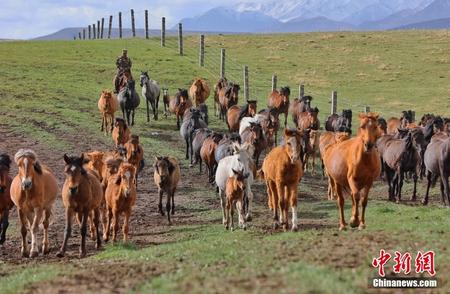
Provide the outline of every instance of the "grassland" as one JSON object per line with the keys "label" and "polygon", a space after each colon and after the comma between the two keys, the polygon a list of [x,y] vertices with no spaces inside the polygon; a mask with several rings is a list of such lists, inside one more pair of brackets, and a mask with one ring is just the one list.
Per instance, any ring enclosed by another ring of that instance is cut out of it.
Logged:
{"label": "grassland", "polygon": [[[304,84],[325,119],[329,110],[328,98],[332,90],[339,90],[339,108],[362,109],[365,104],[389,118],[404,109],[415,109],[418,116],[428,111],[450,116],[450,66],[450,40],[448,31],[410,32],[353,33],[330,33],[234,36],[207,36],[206,68],[197,67],[197,37],[186,38],[186,57],[176,55],[175,39],[168,39],[168,48],[161,48],[157,40],[129,40],[50,42],[16,42],[0,43],[0,55],[4,57],[0,69],[0,127],[45,146],[59,156],[63,152],[84,149],[93,144],[110,144],[110,139],[100,134],[96,102],[101,89],[111,88],[115,58],[125,46],[133,59],[135,77],[141,70],[149,70],[151,76],[174,93],[174,89],[189,86],[193,77],[200,76],[213,83],[217,78],[220,47],[227,48],[227,75],[236,80],[242,76],[242,64],[250,67],[250,94],[264,107],[272,73],[278,74],[278,85],[291,85],[295,97],[297,84]],[[99,287],[117,286],[120,292],[219,292],[223,291],[353,293],[368,292],[367,279],[375,274],[369,263],[380,249],[416,252],[420,250],[436,250],[436,264],[441,287],[437,291],[444,293],[449,292],[450,284],[444,279],[450,270],[450,255],[448,251],[450,211],[435,204],[430,207],[387,203],[385,186],[379,182],[372,194],[367,216],[368,228],[364,231],[337,232],[337,211],[334,203],[323,200],[325,183],[318,178],[306,177],[300,188],[300,233],[283,233],[270,230],[270,215],[265,206],[264,187],[259,183],[255,219],[249,231],[225,232],[220,224],[220,213],[212,188],[199,184],[188,191],[180,192],[186,199],[195,196],[197,201],[183,203],[186,210],[195,212],[196,222],[164,228],[164,234],[171,238],[157,244],[108,245],[100,254],[79,261],[72,259],[61,261],[0,261],[0,293],[58,289],[62,284],[75,291],[78,282],[90,284],[86,291],[98,291]],[[183,151],[176,132],[173,118],[144,123],[144,109],[141,105],[133,132],[140,134],[149,163],[155,154],[168,154],[183,158]],[[102,282],[88,278],[100,273],[115,279]],[[224,124],[213,118],[211,127],[223,130]],[[13,218],[11,233],[18,237],[17,223]],[[193,172],[189,172],[189,177],[199,177]]]}

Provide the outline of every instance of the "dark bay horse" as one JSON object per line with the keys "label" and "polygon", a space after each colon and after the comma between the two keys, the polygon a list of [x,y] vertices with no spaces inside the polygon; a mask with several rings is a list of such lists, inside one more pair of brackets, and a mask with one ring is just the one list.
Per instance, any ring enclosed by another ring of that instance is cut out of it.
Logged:
{"label": "dark bay horse", "polygon": [[311,100],[314,99],[310,96],[305,96],[301,98],[295,98],[291,103],[289,112],[291,113],[293,121],[296,126],[298,125],[297,118],[300,113],[305,112],[311,109]]}
{"label": "dark bay horse", "polygon": [[218,99],[219,99],[220,109],[220,113],[219,120],[220,118],[224,121],[225,121],[227,112],[230,107],[238,104],[238,102],[240,86],[231,82],[228,82],[227,86],[223,88],[220,89]]}
{"label": "dark bay horse", "polygon": [[135,89],[135,80],[128,80],[126,86],[121,89],[117,97],[120,107],[122,111],[123,119],[126,119],[129,126],[134,125],[135,109],[139,106],[140,102],[140,98],[138,94]]}
{"label": "dark bay horse", "polygon": [[340,115],[336,114],[333,114],[328,117],[325,123],[325,128],[327,131],[336,132],[347,132],[351,134],[352,122],[352,110],[350,109],[344,109]]}
{"label": "dark bay horse", "polygon": [[240,122],[244,117],[252,117],[256,115],[257,107],[257,101],[255,100],[248,100],[245,106],[240,107],[236,105],[233,106],[229,108],[226,115],[227,115],[227,119],[226,120],[228,128],[230,132],[235,132],[239,130]]}
{"label": "dark bay horse", "polygon": [[272,91],[269,95],[268,100],[268,106],[269,108],[273,108],[277,110],[278,114],[284,113],[285,117],[285,121],[284,124],[286,128],[287,122],[287,118],[289,110],[289,104],[290,88],[286,86],[287,87],[282,87],[279,91],[277,90]]}

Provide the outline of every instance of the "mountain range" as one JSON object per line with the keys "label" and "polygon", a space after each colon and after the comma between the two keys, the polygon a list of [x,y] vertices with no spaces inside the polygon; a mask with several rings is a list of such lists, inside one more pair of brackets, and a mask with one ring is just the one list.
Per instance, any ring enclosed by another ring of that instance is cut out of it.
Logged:
{"label": "mountain range", "polygon": [[203,31],[207,30],[257,33],[280,32],[334,31],[351,30],[384,30],[406,28],[450,28],[450,4],[450,0],[273,0],[264,2],[243,3],[229,7],[216,7],[199,16],[181,19],[185,29],[194,31],[199,30]]}

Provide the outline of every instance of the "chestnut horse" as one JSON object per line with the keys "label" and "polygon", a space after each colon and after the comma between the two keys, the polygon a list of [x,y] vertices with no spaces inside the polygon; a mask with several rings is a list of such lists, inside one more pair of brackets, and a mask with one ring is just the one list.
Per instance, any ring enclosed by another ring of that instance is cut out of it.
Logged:
{"label": "chestnut horse", "polygon": [[210,89],[205,80],[201,79],[195,79],[189,90],[189,97],[193,100],[196,107],[205,102],[210,95]]}
{"label": "chestnut horse", "polygon": [[6,239],[6,232],[9,225],[9,211],[14,205],[11,199],[10,190],[12,179],[9,174],[11,161],[9,155],[2,153],[4,154],[0,154],[0,246],[4,243]]}
{"label": "chestnut horse", "polygon": [[[35,257],[39,255],[37,236],[39,230],[39,226],[42,222],[44,231],[42,252],[47,255],[49,251],[48,230],[50,222],[50,217],[52,213],[52,208],[58,193],[58,188],[57,181],[50,169],[39,162],[36,153],[29,149],[20,149],[15,155],[14,160],[18,167],[18,173],[13,180],[11,187],[11,198],[16,206],[21,224],[22,245],[21,252],[23,257]],[[28,249],[27,234],[27,227],[30,229],[32,238],[31,243],[31,253]]]}
{"label": "chestnut horse", "polygon": [[57,255],[59,257],[63,257],[66,251],[68,239],[70,238],[72,230],[72,221],[75,214],[80,224],[80,230],[81,240],[79,254],[80,259],[86,255],[86,239],[88,219],[92,212],[96,239],[96,247],[98,250],[101,245],[101,238],[99,233],[100,213],[101,204],[104,198],[103,189],[97,174],[94,170],[84,168],[85,159],[82,153],[80,157],[74,156],[68,156],[64,153],[65,171],[66,178],[62,190],[62,198],[66,213],[66,220],[63,243]]}
{"label": "chestnut horse", "polygon": [[284,87],[279,90],[280,91],[276,90],[272,91],[269,95],[268,100],[268,106],[269,108],[273,108],[277,110],[278,114],[284,113],[285,117],[285,121],[284,124],[286,128],[287,122],[287,118],[289,110],[289,104],[290,88],[288,87]]}
{"label": "chestnut horse", "polygon": [[141,145],[139,140],[139,136],[135,135],[131,135],[130,139],[124,146],[127,151],[126,157],[126,161],[131,164],[136,168],[135,175],[133,178],[135,182],[136,187],[137,189],[138,181],[138,175],[142,170],[144,167],[144,151],[142,145]]}
{"label": "chestnut horse", "polygon": [[[377,140],[381,135],[377,120],[379,114],[370,113],[359,113],[360,123],[357,136],[337,144],[330,150],[325,153],[324,161],[327,173],[330,179],[332,186],[338,197],[337,203],[339,208],[340,222],[339,230],[343,230],[347,227],[344,217],[344,193],[347,192],[351,193],[352,201],[352,216],[350,222],[351,227],[365,228],[365,210],[367,205],[369,192],[375,179],[379,178],[381,169],[380,156],[376,148],[375,148]],[[361,219],[359,213],[359,204],[362,208]]]}
{"label": "chestnut horse", "polygon": [[297,119],[297,128],[301,131],[308,129],[317,130],[320,128],[320,122],[318,118],[318,115],[319,111],[317,107],[313,108],[310,108],[308,111],[299,113]]}
{"label": "chestnut horse", "polygon": [[227,115],[227,119],[226,120],[228,128],[230,132],[235,132],[239,130],[240,122],[244,117],[253,117],[256,115],[257,105],[257,101],[253,100],[248,100],[246,105],[242,107],[235,105],[229,108],[226,115]]}
{"label": "chestnut horse", "polygon": [[229,82],[226,87],[220,89],[219,94],[220,114],[219,119],[221,119],[225,121],[227,112],[230,107],[238,104],[238,98],[240,87],[238,84],[236,84]]}
{"label": "chestnut horse", "polygon": [[297,118],[300,113],[305,112],[311,109],[311,100],[314,99],[310,96],[305,96],[300,99],[299,98],[295,98],[290,105],[289,110],[292,116],[293,121],[296,126],[298,125]]}
{"label": "chestnut horse", "polygon": [[169,102],[169,110],[170,112],[175,114],[176,115],[177,123],[177,130],[179,130],[182,119],[186,111],[192,107],[192,102],[189,98],[187,90],[179,88],[177,93],[176,93],[175,97],[171,98]]}
{"label": "chestnut horse", "polygon": [[120,118],[116,118],[115,120],[114,127],[112,133],[112,137],[117,148],[120,145],[124,145],[129,140],[130,136],[130,130],[127,124],[124,119]]}
{"label": "chestnut horse", "polygon": [[265,180],[268,194],[268,203],[269,207],[273,212],[274,228],[278,227],[280,220],[285,232],[288,228],[288,212],[290,207],[292,211],[292,231],[298,230],[297,205],[297,187],[303,175],[303,171],[301,162],[302,144],[302,134],[297,130],[293,130],[285,129],[284,134],[284,140],[285,144],[274,148],[266,157],[263,163],[262,169],[259,171],[259,175]]}
{"label": "chestnut horse", "polygon": [[107,90],[103,90],[99,99],[98,104],[98,108],[102,115],[101,132],[105,131],[105,135],[113,131],[114,123],[114,116],[119,107],[118,102],[116,96],[112,92]]}

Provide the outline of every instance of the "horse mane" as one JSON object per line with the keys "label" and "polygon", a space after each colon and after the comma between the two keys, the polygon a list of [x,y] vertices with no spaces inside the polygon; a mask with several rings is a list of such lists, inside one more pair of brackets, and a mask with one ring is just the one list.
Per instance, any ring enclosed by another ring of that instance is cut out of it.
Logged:
{"label": "horse mane", "polygon": [[10,167],[11,161],[10,157],[6,153],[2,153],[1,155],[0,153],[0,166],[6,167],[8,170]]}
{"label": "horse mane", "polygon": [[243,120],[241,119],[243,118],[247,115],[249,108],[249,104],[248,102],[245,106],[241,107],[239,115],[239,120]]}
{"label": "horse mane", "polygon": [[35,161],[37,160],[37,156],[35,152],[34,151],[30,149],[25,149],[23,148],[18,150],[14,157],[14,161],[16,162],[20,159],[24,157],[28,157]]}
{"label": "horse mane", "polygon": [[282,87],[279,92],[282,95],[288,97],[286,96],[290,96],[290,87],[288,86],[284,86],[286,87]]}
{"label": "horse mane", "polygon": [[179,90],[178,88],[179,92],[177,92],[176,97],[176,99],[178,99],[177,101],[178,103],[181,96],[184,97],[188,98],[188,92],[187,90],[183,88],[179,88]]}
{"label": "horse mane", "polygon": [[135,134],[133,134],[130,136],[130,140],[129,141],[133,144],[139,144],[139,136]]}
{"label": "horse mane", "polygon": [[123,126],[125,131],[128,127],[124,119],[122,118],[116,117],[115,119],[115,123],[121,123]]}
{"label": "horse mane", "polygon": [[301,102],[305,102],[305,104],[308,100],[311,101],[313,100],[313,97],[308,95],[307,96],[303,96],[299,101]]}

